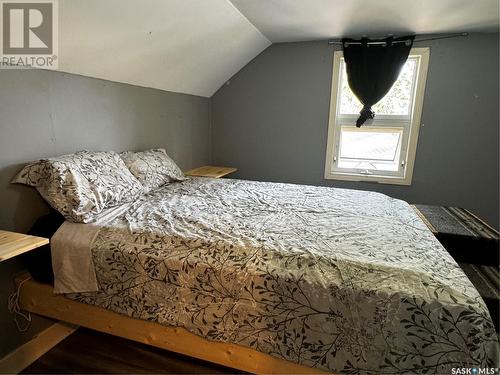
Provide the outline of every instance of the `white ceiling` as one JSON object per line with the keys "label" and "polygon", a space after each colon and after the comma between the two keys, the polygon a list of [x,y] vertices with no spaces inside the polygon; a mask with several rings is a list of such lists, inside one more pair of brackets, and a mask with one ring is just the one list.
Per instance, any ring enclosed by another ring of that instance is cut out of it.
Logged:
{"label": "white ceiling", "polygon": [[232,76],[273,42],[283,42],[322,39],[364,35],[381,36],[390,33],[442,33],[472,31],[498,31],[499,19],[499,0],[231,0],[178,0],[59,0],[59,70],[82,75],[170,91],[210,97]]}
{"label": "white ceiling", "polygon": [[397,34],[406,32],[419,34],[473,31],[498,31],[499,23],[499,0],[231,0],[235,5],[272,43],[334,38],[349,36]]}
{"label": "white ceiling", "polygon": [[170,91],[210,97],[221,85],[271,43],[227,0],[59,0],[59,70],[66,72]]}

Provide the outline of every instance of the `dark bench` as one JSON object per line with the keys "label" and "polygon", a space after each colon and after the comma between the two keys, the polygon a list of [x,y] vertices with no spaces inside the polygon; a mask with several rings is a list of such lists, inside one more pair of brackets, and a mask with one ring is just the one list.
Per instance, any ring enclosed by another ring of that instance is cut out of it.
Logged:
{"label": "dark bench", "polygon": [[416,212],[446,249],[458,263],[483,298],[489,310],[497,331],[499,331],[500,283],[499,252],[499,232],[471,212],[463,208],[423,205],[412,205]]}

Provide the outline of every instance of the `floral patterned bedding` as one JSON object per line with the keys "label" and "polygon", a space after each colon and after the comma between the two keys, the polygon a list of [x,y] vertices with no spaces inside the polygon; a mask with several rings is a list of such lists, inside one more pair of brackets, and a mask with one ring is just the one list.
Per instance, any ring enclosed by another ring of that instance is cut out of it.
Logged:
{"label": "floral patterned bedding", "polygon": [[478,293],[462,271],[407,204],[378,193],[321,187],[222,179],[195,178],[168,185],[143,196],[124,213],[103,226],[90,245],[100,292],[69,294],[70,298],[103,307],[128,316],[157,322],[164,325],[181,326],[210,340],[237,343],[286,360],[339,373],[450,373],[453,367],[498,367],[498,341],[486,307]]}

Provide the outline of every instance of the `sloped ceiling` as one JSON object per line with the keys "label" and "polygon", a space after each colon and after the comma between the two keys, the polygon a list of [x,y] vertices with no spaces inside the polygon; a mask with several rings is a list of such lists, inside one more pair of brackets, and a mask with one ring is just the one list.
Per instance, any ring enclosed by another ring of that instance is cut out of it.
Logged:
{"label": "sloped ceiling", "polygon": [[59,70],[66,72],[170,91],[210,97],[232,76],[272,43],[367,35],[380,36],[390,33],[444,33],[470,31],[498,31],[499,19],[499,0],[231,0],[124,0],[59,0]]}
{"label": "sloped ceiling", "polygon": [[228,0],[59,0],[59,70],[66,72],[170,91],[209,97],[228,79],[263,50],[271,44]]}
{"label": "sloped ceiling", "polygon": [[374,35],[379,36],[388,34],[413,33],[422,34],[481,31],[499,31],[499,0],[232,0],[235,6],[273,43],[335,38],[346,36]]}

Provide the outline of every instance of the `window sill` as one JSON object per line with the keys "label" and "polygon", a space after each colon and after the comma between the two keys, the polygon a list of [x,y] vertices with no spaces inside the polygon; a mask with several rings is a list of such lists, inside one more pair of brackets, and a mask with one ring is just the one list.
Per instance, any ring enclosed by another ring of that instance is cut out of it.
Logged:
{"label": "window sill", "polygon": [[410,186],[411,184],[411,176],[407,176],[403,178],[399,177],[395,177],[375,175],[365,175],[349,173],[341,173],[337,172],[335,173],[326,173],[324,178],[328,180],[341,180],[345,181],[366,182],[373,182],[385,184],[401,185]]}

